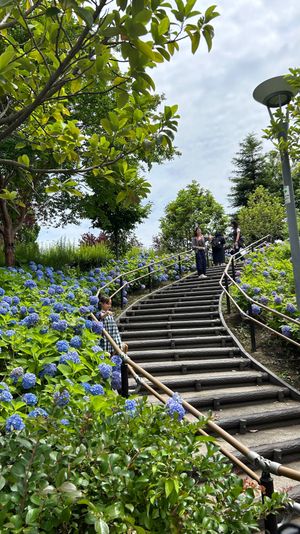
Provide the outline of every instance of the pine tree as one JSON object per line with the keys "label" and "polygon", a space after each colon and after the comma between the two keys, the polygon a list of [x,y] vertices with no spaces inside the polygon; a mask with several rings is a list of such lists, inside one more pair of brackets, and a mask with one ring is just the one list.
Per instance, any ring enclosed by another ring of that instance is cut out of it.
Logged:
{"label": "pine tree", "polygon": [[231,188],[231,192],[229,197],[232,207],[239,208],[246,206],[249,196],[258,186],[262,185],[267,188],[268,186],[268,173],[266,167],[265,157],[262,151],[262,142],[257,139],[253,133],[249,133],[246,137],[240,144],[240,149],[237,153],[236,157],[233,158],[232,162],[235,168],[232,177],[230,177],[230,181],[234,184]]}

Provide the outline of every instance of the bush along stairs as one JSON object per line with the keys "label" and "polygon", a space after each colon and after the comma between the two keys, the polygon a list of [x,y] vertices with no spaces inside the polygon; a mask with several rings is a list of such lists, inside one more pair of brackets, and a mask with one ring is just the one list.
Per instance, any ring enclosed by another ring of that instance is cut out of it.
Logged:
{"label": "bush along stairs", "polygon": [[[300,469],[300,424],[300,393],[268,370],[245,352],[239,343],[227,328],[223,320],[219,299],[221,292],[219,282],[222,272],[222,267],[211,267],[208,271],[208,278],[204,280],[200,279],[194,274],[185,277],[144,297],[125,310],[119,318],[119,326],[123,341],[129,344],[129,357],[195,407],[205,415],[211,414],[214,421],[225,430],[234,435],[247,446],[267,458],[292,467]],[[285,488],[298,484],[290,480],[275,477],[276,488]],[[130,391],[134,393],[136,385],[133,377],[129,382]],[[149,401],[158,402],[154,396],[149,396]],[[147,394],[146,390],[140,390],[139,394]],[[227,445],[228,449],[232,451],[232,447]]]}

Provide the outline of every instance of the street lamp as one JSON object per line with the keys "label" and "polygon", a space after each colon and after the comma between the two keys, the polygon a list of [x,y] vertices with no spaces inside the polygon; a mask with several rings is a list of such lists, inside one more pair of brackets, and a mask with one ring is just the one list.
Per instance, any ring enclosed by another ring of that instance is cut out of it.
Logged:
{"label": "street lamp", "polygon": [[[288,152],[285,143],[280,151],[282,168],[284,198],[286,209],[292,261],[295,285],[297,307],[300,312],[300,252],[299,233],[298,229],[293,186]],[[283,76],[278,76],[267,80],[258,85],[254,91],[253,96],[255,100],[267,106],[268,111],[272,122],[274,119],[271,108],[281,108],[289,103],[298,91],[292,88],[287,82]],[[279,140],[287,141],[288,125],[288,109],[284,118],[279,124],[280,128],[277,135]]]}

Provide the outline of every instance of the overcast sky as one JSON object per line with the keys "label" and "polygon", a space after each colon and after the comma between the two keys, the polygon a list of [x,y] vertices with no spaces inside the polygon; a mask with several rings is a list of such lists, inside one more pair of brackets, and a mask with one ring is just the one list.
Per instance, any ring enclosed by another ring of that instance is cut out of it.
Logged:
{"label": "overcast sky", "polygon": [[[167,105],[178,104],[181,118],[175,142],[182,156],[160,166],[156,165],[146,177],[152,184],[152,192],[149,199],[153,204],[152,213],[145,223],[138,227],[136,234],[145,246],[151,245],[153,235],[159,232],[159,218],[163,216],[165,205],[175,198],[178,191],[195,179],[205,188],[209,189],[225,209],[229,209],[227,197],[230,187],[229,177],[233,168],[231,161],[239,148],[239,144],[251,131],[260,136],[268,123],[267,110],[253,100],[252,93],[255,87],[264,80],[288,72],[289,67],[299,67],[300,35],[300,0],[219,0],[216,7],[221,16],[213,20],[215,31],[212,50],[208,54],[206,44],[202,41],[196,55],[192,56],[188,42],[181,44],[181,51],[173,57],[170,63],[166,62],[150,73],[156,84],[156,93],[165,93]],[[88,231],[89,225],[87,220],[80,226],[69,225],[62,229],[42,229],[39,240],[43,242],[65,237],[76,242],[83,232]],[[203,12],[210,5],[210,1],[198,0],[196,7]],[[271,149],[271,144],[265,142],[265,150]]]}

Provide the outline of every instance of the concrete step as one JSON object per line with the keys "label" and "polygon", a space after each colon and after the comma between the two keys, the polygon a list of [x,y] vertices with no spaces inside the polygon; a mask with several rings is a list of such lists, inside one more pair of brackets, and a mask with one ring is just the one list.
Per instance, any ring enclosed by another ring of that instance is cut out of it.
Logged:
{"label": "concrete step", "polygon": [[141,305],[153,305],[156,303],[164,303],[167,305],[175,303],[193,303],[202,303],[204,300],[204,303],[214,301],[218,301],[219,297],[218,295],[214,295],[213,297],[209,298],[205,295],[200,294],[196,296],[192,293],[191,295],[180,296],[176,298],[172,297],[162,296],[162,298],[158,292],[156,298],[153,297],[140,301]]}
{"label": "concrete step", "polygon": [[174,300],[174,299],[170,302],[163,299],[158,300],[156,299],[151,302],[152,303],[146,302],[141,302],[136,304],[131,307],[131,310],[145,310],[160,309],[185,308],[185,309],[189,308],[193,309],[193,308],[201,306],[205,306],[218,305],[218,298],[212,299],[204,299],[200,300],[193,297],[193,300]]}
{"label": "concrete step", "polygon": [[145,322],[141,321],[136,322],[134,318],[124,317],[119,321],[118,325],[121,332],[125,331],[134,330],[144,330],[151,328],[151,330],[160,329],[164,328],[166,331],[176,329],[181,327],[185,328],[190,326],[191,328],[201,326],[206,326],[217,327],[222,325],[222,324],[219,318],[213,319],[205,319],[193,320],[188,318],[185,320],[175,320],[172,316],[170,320],[160,321],[158,320],[154,322],[149,327],[149,322]]}
{"label": "concrete step", "polygon": [[138,351],[150,348],[160,348],[158,349],[168,348],[187,347],[193,345],[197,347],[203,347],[208,345],[212,346],[223,346],[232,345],[232,340],[231,336],[227,335],[214,335],[212,336],[207,336],[181,337],[169,339],[159,338],[141,339],[130,342],[129,351],[138,350]]}
{"label": "concrete step", "polygon": [[227,330],[223,327],[216,327],[191,328],[163,329],[158,329],[148,330],[144,329],[138,330],[126,331],[123,324],[122,337],[122,341],[141,338],[147,340],[151,338],[170,339],[184,337],[185,341],[192,337],[196,336],[200,337],[209,335],[212,336],[227,335]]}
{"label": "concrete step", "polygon": [[198,359],[190,360],[186,359],[181,361],[161,361],[143,362],[142,365],[143,369],[156,376],[159,375],[175,373],[185,374],[197,371],[202,372],[211,373],[212,369],[216,371],[217,370],[230,369],[232,372],[234,369],[239,370],[247,369],[251,367],[251,363],[249,359],[234,356],[229,358],[207,359]]}
{"label": "concrete step", "polygon": [[[270,400],[271,399],[280,401],[290,396],[290,389],[273,385],[262,385],[260,386],[250,386],[225,388],[221,388],[215,391],[204,390],[197,394],[194,392],[185,392],[181,393],[181,397],[195,407],[201,412],[203,408],[215,410],[230,405],[235,405],[252,404],[256,402],[262,403]],[[156,403],[160,402],[153,395],[149,395],[148,398],[150,402]],[[168,396],[163,394],[162,396],[167,400]]]}
{"label": "concrete step", "polygon": [[[208,389],[212,392],[217,390],[226,386],[229,388],[237,385],[241,386],[247,384],[261,384],[269,382],[269,374],[252,370],[238,371],[230,371],[203,373],[199,372],[182,375],[178,374],[160,375],[156,376],[162,383],[171,389],[179,392],[186,391],[203,391]],[[230,428],[230,424],[231,420],[224,420],[224,428]],[[236,423],[236,419],[232,419],[232,428],[239,427],[239,422]],[[135,382],[133,378],[130,381],[130,387],[135,387]],[[142,391],[147,395],[147,388]],[[150,385],[151,385],[151,382],[146,382]],[[154,386],[151,386],[155,389],[158,389]]]}
{"label": "concrete step", "polygon": [[200,304],[193,306],[188,305],[178,306],[169,306],[167,307],[163,304],[157,305],[153,308],[146,308],[141,306],[139,307],[131,308],[126,312],[126,316],[138,316],[142,315],[146,316],[154,314],[164,315],[169,314],[176,314],[192,313],[193,315],[199,312],[201,313],[208,311],[208,312],[218,310],[218,302],[217,302],[206,305]]}
{"label": "concrete step", "polygon": [[[181,319],[185,321],[190,323],[190,320],[196,320],[197,318],[202,319],[206,319],[219,317],[218,310],[210,310],[212,311],[207,311],[199,312],[201,311],[193,312],[183,312],[169,313],[143,314],[138,314],[135,312],[131,313],[127,312],[125,316],[129,318],[133,317],[134,321],[153,322],[165,320],[170,321],[173,319],[177,320]],[[121,317],[120,321],[122,324],[125,320],[125,317]]]}
{"label": "concrete step", "polygon": [[194,358],[199,359],[203,359],[220,357],[221,358],[228,357],[240,354],[240,349],[234,346],[232,347],[214,347],[179,349],[181,348],[162,350],[157,349],[136,351],[129,351],[129,355],[132,360],[141,362],[142,361],[165,360],[170,360],[172,359],[176,361],[181,360]]}

